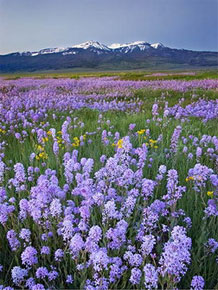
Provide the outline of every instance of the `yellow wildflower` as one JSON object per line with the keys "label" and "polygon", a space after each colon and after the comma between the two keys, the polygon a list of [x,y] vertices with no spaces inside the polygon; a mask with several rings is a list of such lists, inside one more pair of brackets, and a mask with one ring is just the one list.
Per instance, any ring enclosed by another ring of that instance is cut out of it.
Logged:
{"label": "yellow wildflower", "polygon": [[186,178],[186,182],[191,181],[189,180],[194,180],[194,178],[195,177],[191,176]]}
{"label": "yellow wildflower", "polygon": [[123,145],[123,139],[119,139],[121,140],[118,140],[117,144],[116,144],[119,149],[121,149]]}
{"label": "yellow wildflower", "polygon": [[140,135],[142,135],[145,131],[145,129],[142,129],[136,132]]}
{"label": "yellow wildflower", "polygon": [[48,159],[48,157],[47,153],[43,152],[39,154],[40,158],[44,159]]}
{"label": "yellow wildflower", "polygon": [[149,142],[152,144],[157,143],[157,140],[149,139]]}
{"label": "yellow wildflower", "polygon": [[38,145],[37,148],[37,150],[42,151],[44,151],[44,147],[43,147],[40,145]]}
{"label": "yellow wildflower", "polygon": [[213,198],[213,191],[208,191],[207,194],[209,197]]}
{"label": "yellow wildflower", "polygon": [[74,139],[73,137],[74,143],[72,143],[73,148],[74,147],[78,147],[80,145],[80,141],[78,137],[74,137]]}

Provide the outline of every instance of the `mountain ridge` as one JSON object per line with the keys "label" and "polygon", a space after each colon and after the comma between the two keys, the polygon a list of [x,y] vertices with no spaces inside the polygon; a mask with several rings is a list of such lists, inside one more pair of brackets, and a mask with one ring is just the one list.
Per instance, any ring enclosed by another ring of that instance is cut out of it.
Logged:
{"label": "mountain ridge", "polygon": [[115,43],[107,46],[97,41],[90,40],[86,42],[68,47],[45,48],[38,51],[34,51],[16,52],[3,55],[0,55],[0,72],[30,71],[41,70],[52,70],[73,68],[77,67],[82,68],[101,68],[111,69],[115,68],[126,69],[136,69],[157,67],[174,66],[178,67],[182,66],[187,67],[211,67],[218,66],[218,52],[198,51],[172,48],[165,46],[159,42],[151,44],[146,41],[137,41],[123,44]]}
{"label": "mountain ridge", "polygon": [[39,54],[60,53],[64,52],[70,49],[79,48],[85,49],[94,48],[107,51],[126,47],[136,47],[138,46],[139,48],[146,45],[149,47],[152,47],[156,49],[160,47],[166,47],[161,43],[157,43],[151,44],[145,41],[138,41],[127,43],[122,44],[116,43],[114,43],[110,45],[106,45],[101,43],[97,41],[90,40],[85,42],[67,47],[44,48],[37,51],[33,51],[13,52],[1,55],[2,56],[14,54],[27,55],[35,56]]}

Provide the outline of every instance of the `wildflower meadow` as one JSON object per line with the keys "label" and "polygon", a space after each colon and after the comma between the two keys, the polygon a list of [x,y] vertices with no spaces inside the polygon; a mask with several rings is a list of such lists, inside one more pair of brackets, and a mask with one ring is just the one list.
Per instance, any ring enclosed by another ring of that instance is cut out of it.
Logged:
{"label": "wildflower meadow", "polygon": [[[63,78],[36,78],[24,77],[12,79],[0,78],[0,290],[23,289],[39,290],[44,289],[84,289],[88,290],[119,289],[218,289],[218,229],[217,225],[218,205],[218,132],[217,128],[218,108],[218,79],[175,79],[149,80],[124,80],[118,76]],[[156,73],[155,77],[165,75]]]}

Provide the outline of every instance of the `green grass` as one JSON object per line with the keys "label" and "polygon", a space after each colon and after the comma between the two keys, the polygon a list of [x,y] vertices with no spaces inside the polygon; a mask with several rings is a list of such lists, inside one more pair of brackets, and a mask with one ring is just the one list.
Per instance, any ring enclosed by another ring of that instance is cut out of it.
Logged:
{"label": "green grass", "polygon": [[[24,77],[45,78],[49,77],[50,78],[72,78],[77,79],[83,77],[98,77],[117,76],[123,80],[169,80],[173,79],[178,80],[183,80],[206,79],[218,79],[218,69],[198,69],[194,68],[186,70],[185,69],[165,70],[129,70],[126,71],[114,70],[109,71],[107,70],[79,69],[74,69],[59,71],[44,71],[28,73],[23,72],[19,73],[7,74],[0,74],[3,78],[8,79],[18,79]],[[168,73],[173,75],[167,76],[152,76],[153,73]],[[195,75],[180,75],[181,72],[195,72]]]}
{"label": "green grass", "polygon": [[[185,212],[192,220],[192,227],[188,232],[188,236],[192,237],[192,262],[186,275],[179,284],[179,289],[188,289],[193,275],[202,275],[206,282],[205,289],[217,289],[218,268],[214,256],[205,256],[204,244],[210,237],[217,238],[218,236],[217,220],[213,217],[208,220],[202,220],[203,216],[203,211],[208,198],[206,194],[207,190],[211,190],[210,184],[200,193],[195,192],[191,183],[187,183],[185,180],[188,174],[188,170],[196,165],[196,159],[188,160],[186,155],[182,151],[183,145],[180,137],[178,153],[169,159],[165,153],[165,148],[169,148],[171,137],[176,126],[182,123],[179,120],[172,119],[168,121],[167,126],[163,121],[158,127],[154,121],[146,124],[146,119],[151,118],[151,107],[155,100],[160,100],[160,107],[164,105],[161,99],[162,91],[140,90],[135,93],[135,96],[143,100],[144,104],[141,112],[132,114],[125,112],[109,112],[103,113],[104,122],[100,125],[97,122],[99,114],[97,111],[85,109],[78,111],[62,113],[57,113],[57,120],[53,120],[51,111],[45,121],[49,122],[48,129],[52,127],[59,131],[65,117],[70,116],[71,118],[78,117],[78,121],[84,122],[85,126],[81,128],[74,129],[70,131],[71,138],[82,135],[88,132],[96,131],[97,126],[102,128],[98,133],[90,137],[92,141],[91,145],[86,142],[84,146],[77,148],[79,151],[79,159],[83,157],[92,158],[95,160],[94,171],[98,170],[101,166],[99,159],[102,154],[113,157],[114,151],[113,145],[111,147],[112,139],[109,146],[103,145],[101,141],[101,133],[103,129],[109,130],[113,133],[120,132],[121,138],[129,134],[128,127],[130,123],[136,123],[135,131],[142,129],[150,129],[152,139],[156,140],[160,134],[163,134],[163,140],[157,149],[150,148],[148,158],[153,158],[152,168],[146,166],[144,170],[144,175],[146,178],[155,179],[159,165],[165,164],[168,169],[175,168],[178,172],[180,185],[187,186],[187,190],[178,204],[178,208],[182,208]],[[9,167],[18,162],[22,162],[26,168],[30,165],[29,156],[32,152],[36,151],[35,146],[37,143],[36,137],[27,129],[28,136],[22,144],[15,139],[13,135],[0,135],[0,141],[6,140],[7,144],[4,160]],[[205,134],[213,136],[218,135],[217,124],[217,120],[210,120],[206,125],[200,120],[193,117],[190,121],[182,124],[183,129],[181,135],[188,138],[189,135],[193,135],[199,138]],[[10,281],[9,277],[11,268],[19,262],[18,254],[13,253],[9,250],[5,237],[5,233],[9,228],[0,227],[0,264],[5,265],[4,276],[4,281]],[[65,183],[62,161],[63,156],[68,148],[61,149],[59,159],[56,159],[52,150],[53,141],[49,137],[49,141],[45,143],[45,150],[49,157],[46,161],[46,168],[55,169],[61,186]],[[191,101],[192,92],[182,93],[170,92],[165,96],[170,106],[176,104],[181,97],[185,98],[184,105],[189,104]],[[15,214],[10,221],[15,228],[30,227],[35,234],[34,245],[40,244],[39,235],[43,231],[39,227],[33,228],[36,226],[29,220],[23,225],[17,223]],[[218,97],[217,92],[196,90],[196,99],[203,97],[209,99],[215,99]],[[62,275],[70,268],[74,269],[75,265],[69,258],[62,265],[60,269],[61,273],[59,280],[61,282]],[[75,282],[74,286],[80,288],[86,276],[87,277],[91,275],[84,270],[81,277],[75,273]],[[166,180],[165,178],[155,192],[154,198],[160,198],[166,190]],[[119,75],[123,79],[139,79],[144,76],[139,73],[123,73]],[[215,169],[215,160],[211,161],[208,157],[202,155],[200,162],[211,168]],[[126,289],[131,286],[128,281],[128,276],[122,282],[113,286],[113,289],[118,288]],[[217,78],[217,73],[213,72],[200,72],[198,78],[212,77]],[[134,147],[140,146],[142,141],[141,138],[131,137]],[[41,161],[34,160],[34,166],[39,166],[41,173],[45,170]],[[189,147],[189,152],[195,153],[195,147],[189,142],[187,146]],[[98,212],[93,214],[93,223],[98,222]],[[47,265],[53,262],[45,258],[42,264]],[[13,177],[12,171],[8,171],[6,179]],[[111,120],[112,130],[106,123],[107,120]],[[60,282],[56,287],[59,288],[64,287],[64,283]],[[138,217],[135,217],[131,223],[139,222]],[[8,194],[13,196],[14,192],[8,189]],[[54,242],[56,247],[60,241],[58,239]],[[37,126],[42,128],[42,124],[38,123]],[[21,131],[22,129],[22,124],[18,124]],[[74,149],[70,147],[70,152]],[[202,202],[201,195],[204,197]]]}

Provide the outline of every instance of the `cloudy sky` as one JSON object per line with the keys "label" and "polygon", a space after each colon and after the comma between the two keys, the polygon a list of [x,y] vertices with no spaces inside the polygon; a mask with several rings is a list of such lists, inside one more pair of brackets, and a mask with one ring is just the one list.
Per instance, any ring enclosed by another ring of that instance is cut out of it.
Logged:
{"label": "cloudy sky", "polygon": [[50,47],[64,47],[90,40],[96,40],[105,44],[130,42],[140,40],[144,40],[150,43],[161,42],[167,46],[178,48],[183,48],[197,50],[218,50],[218,0],[0,0],[0,54],[17,51],[32,51]]}

